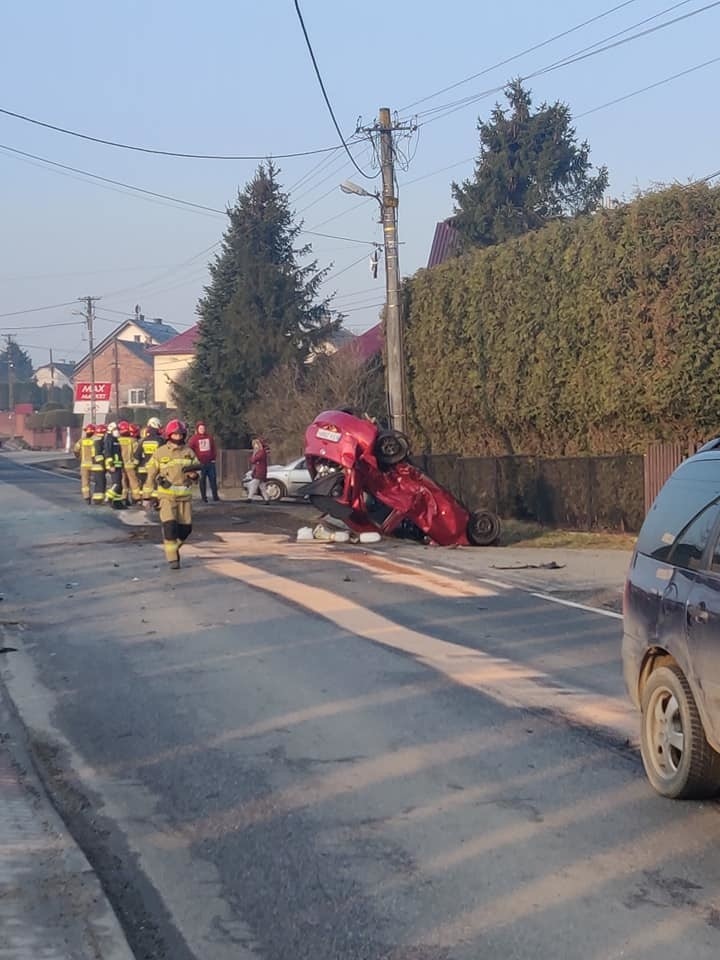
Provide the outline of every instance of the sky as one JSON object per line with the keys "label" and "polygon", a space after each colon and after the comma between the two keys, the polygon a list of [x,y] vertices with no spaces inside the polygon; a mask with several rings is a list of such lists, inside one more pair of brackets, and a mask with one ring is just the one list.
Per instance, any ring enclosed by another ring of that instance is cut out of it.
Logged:
{"label": "sky", "polygon": [[[536,102],[560,100],[570,105],[579,139],[590,141],[592,163],[610,168],[609,196],[622,199],[661,183],[684,182],[720,171],[720,132],[715,101],[720,62],[699,66],[718,57],[720,2],[656,0],[507,0],[503,3],[451,0],[433,4],[398,0],[363,7],[340,0],[300,0],[300,6],[331,104],[345,138],[353,140],[356,126],[372,124],[382,106],[418,129],[398,142],[404,160],[398,170],[400,267],[407,276],[426,264],[436,223],[453,213],[451,182],[471,176],[478,149],[477,121],[488,117],[506,81],[524,76]],[[323,288],[355,334],[375,324],[384,295],[383,269],[373,281],[368,257],[382,236],[376,201],[342,193],[338,184],[350,178],[372,192],[378,188],[378,172],[369,142],[362,140],[350,148],[366,179],[355,168],[340,143],[316,78],[292,0],[205,0],[124,0],[122,5],[72,0],[26,0],[0,9],[0,108],[95,137],[168,151],[265,157],[330,148],[330,152],[277,160],[281,182],[306,230],[332,237],[305,235],[320,266],[332,268]],[[207,263],[226,226],[224,214],[154,198],[47,164],[47,160],[222,212],[252,177],[258,161],[181,159],[115,148],[72,137],[0,113],[0,326],[0,338],[10,333],[30,354],[36,366],[54,360],[77,360],[88,350],[78,297],[97,296],[96,340],[105,337],[139,304],[145,317],[161,317],[181,331],[196,322],[196,304],[207,278]],[[535,71],[689,14],[684,20],[532,78]],[[609,106],[604,105],[654,84],[662,85]]]}

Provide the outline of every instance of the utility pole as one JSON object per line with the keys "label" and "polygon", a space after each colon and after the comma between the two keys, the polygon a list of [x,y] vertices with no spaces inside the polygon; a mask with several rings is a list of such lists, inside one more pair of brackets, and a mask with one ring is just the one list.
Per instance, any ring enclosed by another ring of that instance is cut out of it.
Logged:
{"label": "utility pole", "polygon": [[93,329],[94,319],[94,303],[101,298],[88,296],[80,299],[85,305],[85,319],[87,324],[90,361],[91,387],[91,403],[90,422],[94,424],[96,420],[95,374],[94,341],[94,333]]}
{"label": "utility pole", "polygon": [[11,348],[14,344],[14,338],[10,335],[6,335],[6,345],[8,372],[8,407],[11,418],[13,416],[15,404],[14,399],[14,364],[11,355]]}
{"label": "utility pole", "polygon": [[398,248],[397,219],[398,199],[395,192],[393,127],[389,108],[380,108],[377,128],[379,132],[382,179],[382,192],[381,207],[385,254],[386,288],[386,339],[387,361],[387,387],[390,422],[392,429],[406,433],[405,399],[405,383],[403,329],[400,300],[400,282]]}
{"label": "utility pole", "polygon": [[402,433],[406,433],[405,388],[405,360],[403,338],[403,321],[401,309],[397,219],[398,200],[395,190],[395,140],[393,135],[397,132],[411,133],[417,128],[412,124],[393,123],[390,108],[380,108],[378,119],[372,127],[358,127],[356,133],[364,133],[372,138],[379,135],[382,182],[382,193],[372,193],[350,181],[343,182],[340,187],[343,192],[375,198],[380,206],[383,231],[386,287],[385,325],[387,362],[386,367],[387,399],[391,428]]}
{"label": "utility pole", "polygon": [[50,367],[51,379],[51,384],[50,399],[54,401],[55,379],[55,370],[53,360],[53,349],[49,348]]}
{"label": "utility pole", "polygon": [[113,339],[114,361],[114,372],[115,394],[115,420],[119,419],[120,401],[119,376],[120,378],[118,351],[118,341],[117,336]]}

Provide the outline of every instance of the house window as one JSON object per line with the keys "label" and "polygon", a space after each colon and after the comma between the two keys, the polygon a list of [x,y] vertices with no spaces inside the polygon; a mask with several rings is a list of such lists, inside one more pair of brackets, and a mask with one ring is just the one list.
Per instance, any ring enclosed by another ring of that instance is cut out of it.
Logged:
{"label": "house window", "polygon": [[136,334],[135,336],[134,334],[134,342],[140,343],[141,341],[141,335]]}
{"label": "house window", "polygon": [[133,406],[144,405],[146,402],[146,391],[143,389],[130,389],[128,395],[128,405]]}

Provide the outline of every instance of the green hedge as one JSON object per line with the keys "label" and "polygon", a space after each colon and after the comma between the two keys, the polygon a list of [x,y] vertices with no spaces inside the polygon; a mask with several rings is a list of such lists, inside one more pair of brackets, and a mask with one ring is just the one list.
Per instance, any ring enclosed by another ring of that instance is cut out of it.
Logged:
{"label": "green hedge", "polygon": [[59,427],[82,427],[83,419],[82,415],[77,415],[65,409],[52,409],[30,415],[27,419],[28,426],[32,429],[39,430],[53,429]]}
{"label": "green hedge", "polygon": [[473,252],[430,270],[421,270],[405,284],[406,342],[411,429],[416,450],[435,452],[560,455],[639,451],[651,440],[709,436],[720,432],[720,190],[705,185],[665,189],[613,210],[551,226],[508,243]]}

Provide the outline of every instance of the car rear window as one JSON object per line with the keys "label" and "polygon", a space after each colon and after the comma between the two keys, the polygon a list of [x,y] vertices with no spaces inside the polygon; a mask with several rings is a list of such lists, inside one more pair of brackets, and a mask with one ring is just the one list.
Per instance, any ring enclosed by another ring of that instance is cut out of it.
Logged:
{"label": "car rear window", "polygon": [[720,496],[720,457],[694,458],[681,464],[662,488],[646,518],[638,537],[637,548],[639,552],[659,560],[667,560],[677,537],[702,510]]}

